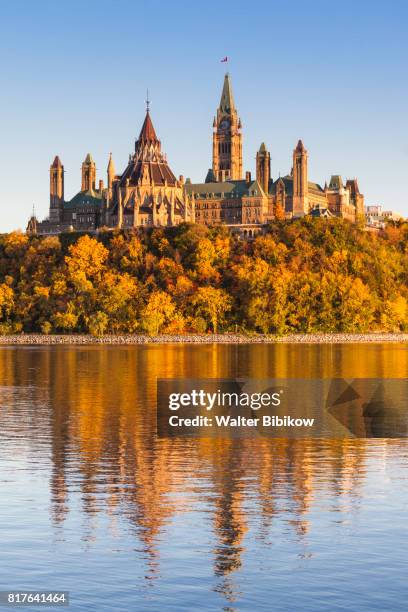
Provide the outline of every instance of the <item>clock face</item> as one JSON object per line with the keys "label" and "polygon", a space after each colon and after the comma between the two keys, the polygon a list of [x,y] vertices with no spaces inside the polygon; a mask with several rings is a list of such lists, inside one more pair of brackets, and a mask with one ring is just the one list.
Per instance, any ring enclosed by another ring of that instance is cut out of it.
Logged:
{"label": "clock face", "polygon": [[220,123],[220,125],[219,126],[221,130],[227,130],[230,126],[230,121],[228,119],[223,119]]}

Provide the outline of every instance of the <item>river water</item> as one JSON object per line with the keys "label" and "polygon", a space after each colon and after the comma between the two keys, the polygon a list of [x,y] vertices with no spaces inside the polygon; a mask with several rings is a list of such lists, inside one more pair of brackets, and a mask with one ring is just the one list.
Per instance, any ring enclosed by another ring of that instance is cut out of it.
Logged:
{"label": "river water", "polygon": [[393,439],[321,440],[223,439],[159,439],[156,435],[156,379],[170,377],[211,378],[245,376],[253,378],[407,377],[408,371],[408,346],[403,344],[325,345],[183,345],[59,347],[1,347],[0,354],[0,460],[1,590],[69,590],[71,611],[205,610],[360,611],[407,609],[408,441]]}

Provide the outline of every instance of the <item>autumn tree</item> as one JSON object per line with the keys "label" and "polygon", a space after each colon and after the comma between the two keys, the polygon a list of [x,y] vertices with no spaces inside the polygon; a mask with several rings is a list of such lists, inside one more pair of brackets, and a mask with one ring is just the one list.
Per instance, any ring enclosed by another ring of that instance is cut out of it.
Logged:
{"label": "autumn tree", "polygon": [[141,313],[141,328],[150,335],[157,335],[163,328],[167,324],[171,321],[174,316],[176,309],[176,307],[171,297],[167,293],[160,291],[155,291],[150,295],[146,304]]}
{"label": "autumn tree", "polygon": [[219,324],[223,322],[225,315],[232,308],[232,298],[222,289],[215,288],[211,286],[205,286],[197,289],[196,293],[193,296],[191,302],[196,315],[200,316],[210,324],[214,333],[217,333]]}
{"label": "autumn tree", "polygon": [[338,218],[318,219],[306,215],[303,219],[274,221],[253,241],[242,240],[221,224],[211,227],[184,223],[176,227],[116,230],[92,235],[69,233],[58,236],[28,236],[19,232],[0,235],[0,333],[31,332],[54,333],[174,333],[216,331],[220,328],[264,333],[400,331],[408,329],[408,223],[395,223],[376,233],[363,231],[359,226]]}

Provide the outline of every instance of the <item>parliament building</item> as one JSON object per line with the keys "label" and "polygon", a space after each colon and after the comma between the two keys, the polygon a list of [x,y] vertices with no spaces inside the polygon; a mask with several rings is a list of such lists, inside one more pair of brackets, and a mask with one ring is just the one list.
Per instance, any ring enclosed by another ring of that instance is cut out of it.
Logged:
{"label": "parliament building", "polygon": [[295,218],[307,215],[328,217],[335,216],[354,221],[364,217],[364,196],[360,193],[356,179],[347,180],[345,185],[340,175],[333,175],[325,187],[308,180],[308,153],[302,141],[298,141],[294,149],[290,173],[274,180],[271,175],[271,155],[263,142],[256,154],[256,172],[254,178],[249,171],[243,173],[243,128],[234,102],[230,76],[226,73],[221,98],[213,123],[212,167],[208,171],[204,183],[193,183],[182,176],[176,177],[172,172],[153,125],[148,104],[145,119],[134,149],[123,172],[117,175],[111,153],[107,168],[107,185],[100,179],[97,185],[96,164],[89,153],[82,164],[81,189],[71,200],[65,200],[64,183],[64,166],[57,155],[50,167],[50,200],[49,217],[40,222],[32,215],[27,228],[28,232],[42,234],[56,234],[67,231],[95,231],[101,228],[117,228],[171,226],[184,222],[207,224],[225,224],[245,236],[254,236],[276,218]]}

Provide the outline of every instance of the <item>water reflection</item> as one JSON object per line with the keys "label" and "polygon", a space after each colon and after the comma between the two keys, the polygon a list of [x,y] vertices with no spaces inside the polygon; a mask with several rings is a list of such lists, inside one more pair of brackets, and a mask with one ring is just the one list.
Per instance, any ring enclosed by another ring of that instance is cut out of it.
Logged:
{"label": "water reflection", "polygon": [[50,493],[50,513],[55,541],[64,540],[64,527],[74,509],[80,516],[79,532],[84,546],[90,547],[101,537],[100,516],[106,520],[106,531],[111,547],[125,529],[144,561],[144,576],[147,581],[160,582],[162,556],[167,549],[173,525],[182,517],[187,527],[193,520],[194,529],[185,529],[180,545],[185,557],[190,546],[202,554],[202,562],[211,564],[214,581],[210,588],[232,605],[241,599],[246,556],[254,553],[261,541],[265,564],[278,539],[277,525],[286,542],[295,542],[299,561],[314,557],[308,541],[315,514],[322,505],[340,525],[355,516],[364,500],[363,488],[371,458],[375,456],[375,470],[381,470],[390,455],[404,448],[399,441],[342,440],[330,441],[271,440],[266,438],[235,440],[173,440],[156,438],[155,401],[156,377],[223,377],[246,376],[257,378],[290,377],[405,377],[408,370],[408,352],[403,345],[315,346],[165,346],[148,347],[26,348],[8,348],[0,351],[1,461],[11,452],[23,454],[34,468],[46,471]]}

